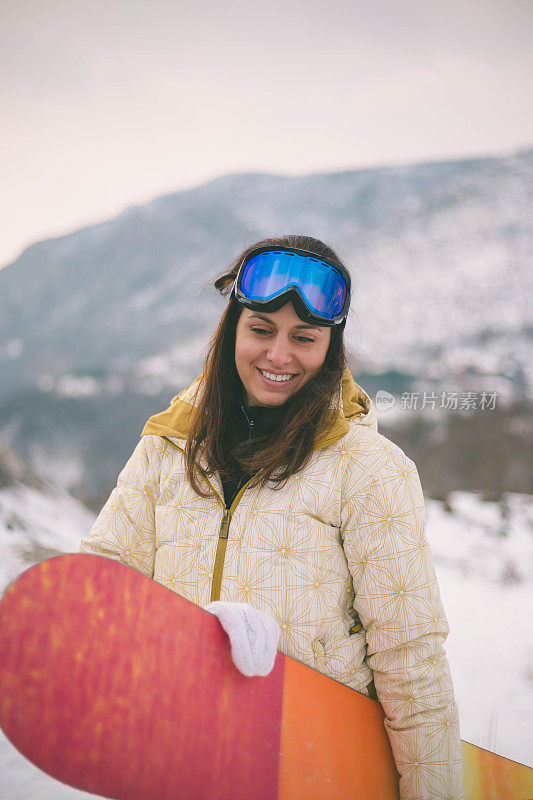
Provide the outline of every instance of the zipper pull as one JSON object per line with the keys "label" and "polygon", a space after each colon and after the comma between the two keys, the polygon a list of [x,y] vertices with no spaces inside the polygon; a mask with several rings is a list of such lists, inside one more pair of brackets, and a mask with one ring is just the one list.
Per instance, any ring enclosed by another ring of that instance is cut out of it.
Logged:
{"label": "zipper pull", "polygon": [[219,538],[223,539],[227,539],[228,537],[229,526],[231,518],[230,512],[227,508],[224,511],[219,534]]}

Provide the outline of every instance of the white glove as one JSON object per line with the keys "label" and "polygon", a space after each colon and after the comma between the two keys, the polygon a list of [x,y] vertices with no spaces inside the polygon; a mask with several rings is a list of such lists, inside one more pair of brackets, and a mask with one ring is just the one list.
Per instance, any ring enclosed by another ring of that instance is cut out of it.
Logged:
{"label": "white glove", "polygon": [[241,673],[248,677],[267,675],[273,669],[280,633],[280,629],[277,622],[267,613],[260,611],[245,603],[215,601],[208,604],[205,609],[217,617],[230,639],[232,658],[235,665]]}

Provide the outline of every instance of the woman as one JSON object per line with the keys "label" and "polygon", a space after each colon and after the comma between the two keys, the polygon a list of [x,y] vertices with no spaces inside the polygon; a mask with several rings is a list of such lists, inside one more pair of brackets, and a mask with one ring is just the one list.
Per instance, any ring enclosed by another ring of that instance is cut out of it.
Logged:
{"label": "woman", "polygon": [[[449,669],[442,646],[448,631],[424,529],[424,502],[416,468],[397,446],[378,434],[371,401],[345,368],[343,331],[350,298],[350,277],[336,254],[323,243],[309,237],[289,236],[261,241],[244,252],[214,286],[231,297],[212,340],[203,375],[173,400],[169,409],[152,417],[82,549],[124,561],[198,604],[211,606],[232,636],[231,617],[266,628],[259,645],[268,649],[277,638],[269,621],[274,618],[281,632],[280,650],[360,692],[377,695],[386,713],[386,724],[400,776],[400,797],[412,800],[461,797],[461,759],[457,715]],[[232,652],[240,650],[234,637]]]}

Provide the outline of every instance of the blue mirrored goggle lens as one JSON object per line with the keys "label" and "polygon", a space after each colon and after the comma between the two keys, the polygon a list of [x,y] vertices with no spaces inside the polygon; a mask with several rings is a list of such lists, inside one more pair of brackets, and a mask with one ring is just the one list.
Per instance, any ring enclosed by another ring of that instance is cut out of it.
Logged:
{"label": "blue mirrored goggle lens", "polygon": [[282,251],[278,252],[273,251],[256,255],[247,262],[240,279],[240,288],[247,298],[253,301],[269,302],[292,287],[296,287],[311,312],[328,319],[332,319],[342,312],[347,290],[345,281],[340,273],[328,264],[313,258]]}

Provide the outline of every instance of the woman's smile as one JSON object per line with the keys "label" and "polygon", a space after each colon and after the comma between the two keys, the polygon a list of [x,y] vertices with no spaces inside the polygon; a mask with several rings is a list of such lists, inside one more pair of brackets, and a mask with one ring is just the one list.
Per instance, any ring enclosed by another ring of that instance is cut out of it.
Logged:
{"label": "woman's smile", "polygon": [[258,368],[259,371],[263,377],[267,380],[271,382],[273,381],[279,383],[286,383],[293,378],[296,377],[295,375],[290,373],[278,374],[273,373],[273,372]]}

